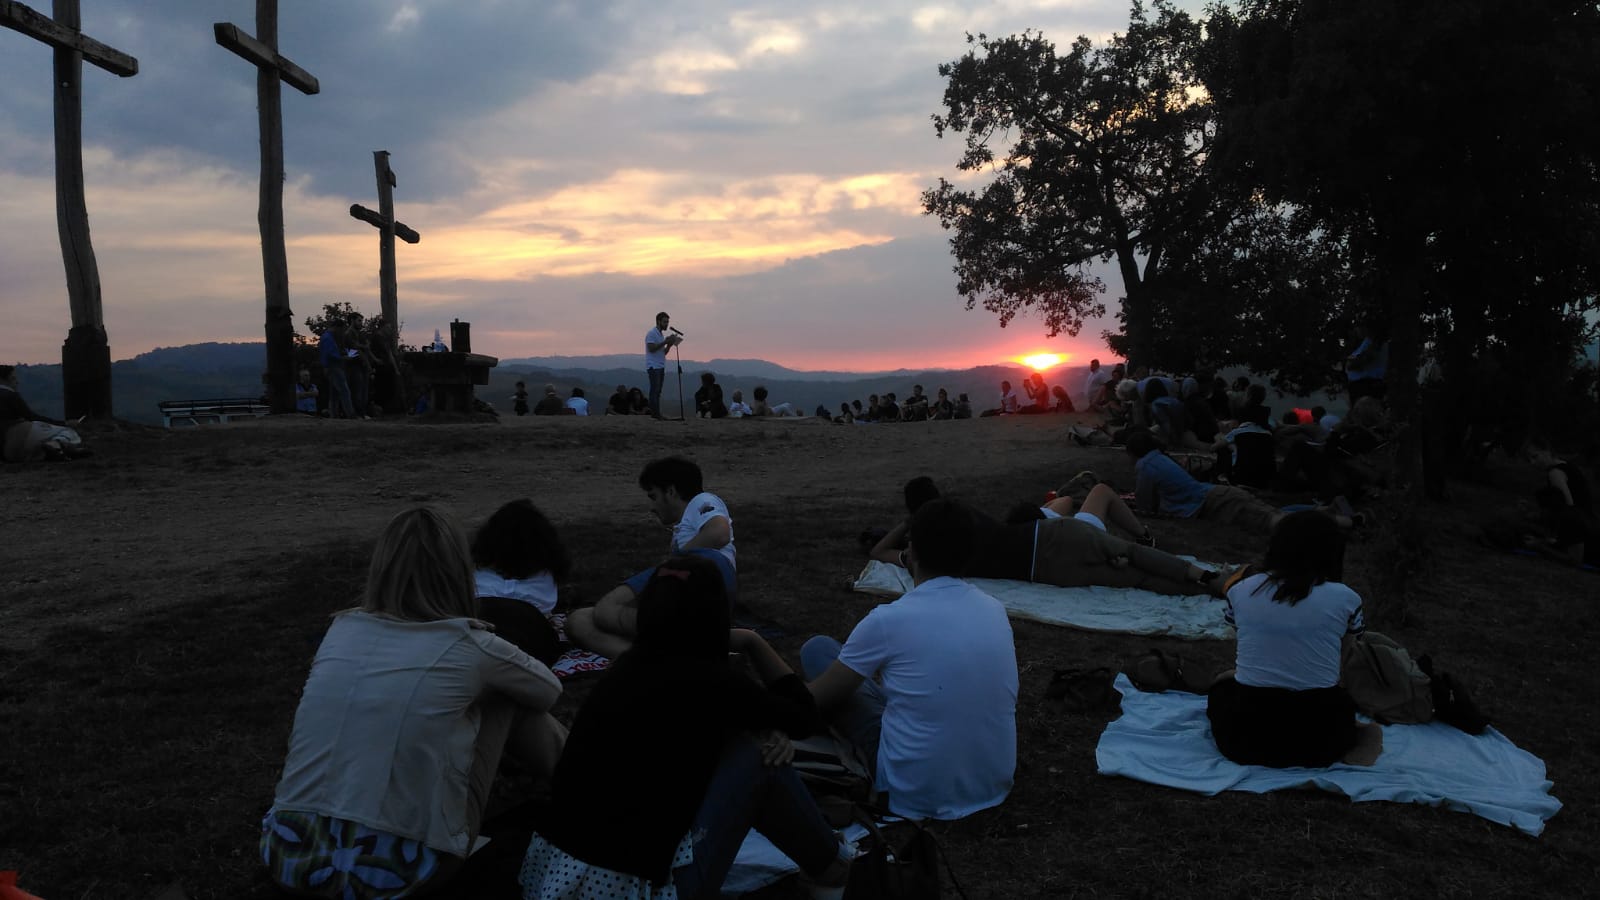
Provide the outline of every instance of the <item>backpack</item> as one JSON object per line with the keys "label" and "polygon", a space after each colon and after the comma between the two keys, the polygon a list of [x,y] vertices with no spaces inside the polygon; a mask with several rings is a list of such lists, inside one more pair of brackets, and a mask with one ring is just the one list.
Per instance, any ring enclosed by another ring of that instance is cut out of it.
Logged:
{"label": "backpack", "polygon": [[1369,631],[1346,637],[1343,644],[1341,667],[1341,682],[1359,711],[1383,724],[1417,724],[1431,721],[1434,714],[1434,704],[1429,676],[1420,668],[1405,649],[1389,638],[1376,632]]}

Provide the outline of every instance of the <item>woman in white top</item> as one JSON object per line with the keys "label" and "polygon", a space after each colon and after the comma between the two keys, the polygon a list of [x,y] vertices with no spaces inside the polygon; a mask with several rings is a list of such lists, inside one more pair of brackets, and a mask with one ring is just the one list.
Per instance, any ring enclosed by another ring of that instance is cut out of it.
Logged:
{"label": "woman in white top", "polygon": [[262,821],[261,852],[271,882],[293,894],[318,897],[400,898],[436,894],[459,869],[475,841],[502,752],[509,752],[535,774],[552,773],[567,733],[547,712],[562,691],[551,670],[496,635],[477,615],[471,558],[463,532],[437,511],[419,507],[392,519],[374,550],[361,607],[336,615],[314,658],[295,717],[284,767],[272,807]]}
{"label": "woman in white top", "polygon": [[1237,629],[1236,671],[1220,679],[1209,692],[1208,712],[1215,741],[1223,754],[1237,763],[1278,767],[1325,767],[1341,760],[1369,762],[1377,757],[1372,744],[1382,738],[1377,728],[1359,728],[1354,705],[1340,683],[1341,647],[1344,636],[1365,630],[1361,597],[1340,581],[1345,540],[1336,520],[1318,511],[1302,511],[1283,517],[1273,532],[1261,572],[1240,579],[1228,589],[1226,620]]}

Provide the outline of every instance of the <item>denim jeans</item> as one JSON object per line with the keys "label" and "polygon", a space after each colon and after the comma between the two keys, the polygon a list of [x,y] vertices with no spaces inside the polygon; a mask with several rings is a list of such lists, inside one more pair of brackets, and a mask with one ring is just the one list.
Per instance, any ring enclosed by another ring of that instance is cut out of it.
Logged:
{"label": "denim jeans", "polygon": [[653,416],[662,416],[661,397],[665,373],[665,369],[659,368],[648,368],[647,373],[649,384],[648,402]]}
{"label": "denim jeans", "polygon": [[[851,698],[829,716],[830,722],[853,747],[858,757],[877,780],[877,763],[882,716],[886,703],[886,696],[880,686],[870,677],[864,679]],[[808,682],[814,681],[836,660],[842,648],[840,642],[830,636],[818,635],[808,640],[801,648],[801,664],[804,679]]]}
{"label": "denim jeans", "polygon": [[[715,564],[721,576],[730,612],[736,604],[738,599],[738,583],[736,570],[723,554],[718,551],[707,548],[694,548],[680,553],[684,555],[704,558]],[[624,582],[637,596],[641,594],[657,569],[654,565],[629,577]]]}
{"label": "denim jeans", "polygon": [[839,848],[835,834],[824,819],[800,778],[790,766],[770,767],[763,765],[760,748],[750,737],[740,736],[730,741],[724,749],[692,825],[693,861],[672,871],[679,898],[716,898],[749,829],[755,828],[807,873],[820,874],[837,856]]}
{"label": "denim jeans", "polygon": [[354,416],[354,409],[346,373],[343,367],[330,367],[325,370],[329,386],[330,394],[328,408],[330,416],[334,418],[348,418]]}

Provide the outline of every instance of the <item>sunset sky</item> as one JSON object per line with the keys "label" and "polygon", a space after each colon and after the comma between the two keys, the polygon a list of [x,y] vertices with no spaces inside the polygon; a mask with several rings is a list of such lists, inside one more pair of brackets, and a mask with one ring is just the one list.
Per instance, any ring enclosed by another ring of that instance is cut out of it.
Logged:
{"label": "sunset sky", "polygon": [[[308,97],[285,86],[286,230],[296,326],[329,301],[378,312],[376,231],[347,215],[352,202],[376,207],[372,150],[392,152],[398,217],[422,233],[422,243],[397,248],[403,339],[420,344],[456,317],[473,323],[474,350],[504,357],[642,352],[643,334],[661,308],[688,334],[684,358],[763,358],[798,369],[964,367],[1052,351],[1078,362],[1105,353],[1096,322],[1078,338],[1045,339],[1041,321],[1024,316],[1002,331],[992,313],[962,308],[943,231],[920,211],[919,192],[955,172],[960,138],[937,140],[930,122],[945,87],[935,67],[962,54],[966,31],[1003,35],[1034,27],[1062,46],[1083,33],[1100,40],[1127,25],[1123,0],[998,0],[960,3],[655,0],[561,0],[541,3],[343,0],[330,4],[282,0],[279,49],[321,81],[322,93]],[[84,154],[90,219],[113,358],[193,341],[262,341],[263,294],[256,214],[259,163],[254,68],[213,42],[211,23],[228,20],[254,33],[253,2],[83,0],[83,32],[139,59],[141,73],[126,80],[85,65]],[[70,321],[54,209],[51,50],[15,31],[0,31],[0,362],[56,362]],[[1109,307],[1122,292],[1113,269],[1104,268]],[[48,0],[27,3],[48,15]]]}

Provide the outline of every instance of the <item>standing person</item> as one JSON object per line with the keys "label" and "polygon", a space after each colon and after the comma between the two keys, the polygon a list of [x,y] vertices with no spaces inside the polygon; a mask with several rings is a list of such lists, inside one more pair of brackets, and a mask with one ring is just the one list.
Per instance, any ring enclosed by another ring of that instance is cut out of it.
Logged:
{"label": "standing person", "polygon": [[[552,781],[551,811],[530,842],[520,876],[524,900],[675,897],[691,900],[715,899],[748,831],[758,829],[813,878],[813,896],[840,896],[849,868],[849,849],[837,839],[790,763],[794,752],[788,737],[803,737],[824,729],[810,692],[769,644],[749,630],[732,629],[717,567],[700,557],[672,557],[653,570],[638,600],[638,641],[608,669],[578,713],[568,745]],[[730,662],[730,651],[745,653],[756,680]],[[640,735],[664,737],[641,755]]]}
{"label": "standing person", "polygon": [[317,415],[319,391],[308,369],[301,368],[299,372],[299,377],[295,386],[296,404],[297,411],[311,415]]}
{"label": "standing person", "polygon": [[647,332],[645,339],[645,362],[649,386],[648,402],[651,414],[656,419],[664,418],[661,412],[661,395],[665,376],[667,351],[682,342],[682,336],[670,332],[670,315],[663,311],[656,315],[654,328]]}
{"label": "standing person", "polygon": [[[697,556],[710,560],[722,575],[728,604],[737,600],[736,552],[730,514],[724,502],[714,494],[705,491],[700,466],[682,457],[667,457],[647,463],[637,480],[650,508],[660,522],[671,530],[669,554]],[[566,627],[571,643],[613,659],[625,652],[638,634],[638,598],[654,571],[653,567],[641,571],[600,598],[594,607],[575,610],[568,616]]]}
{"label": "standing person", "polygon": [[1340,683],[1342,641],[1347,634],[1358,634],[1366,629],[1361,597],[1341,582],[1344,538],[1331,518],[1310,510],[1287,515],[1270,538],[1262,572],[1238,580],[1227,592],[1226,621],[1237,629],[1236,669],[1210,687],[1207,712],[1216,744],[1223,755],[1240,764],[1279,767],[1324,767],[1340,761],[1354,765],[1371,765],[1382,751],[1382,732],[1376,725],[1358,726],[1355,706]]}
{"label": "standing person", "polygon": [[1018,677],[1012,629],[1002,604],[959,578],[972,555],[976,528],[971,512],[958,504],[940,499],[922,504],[910,521],[906,559],[916,587],[892,602],[877,607],[856,625],[843,645],[829,636],[812,637],[801,650],[802,666],[818,707],[844,734],[874,774],[874,786],[893,813],[910,818],[958,819],[1004,802],[1012,786],[1016,767],[1016,704]]}
{"label": "standing person", "polygon": [[365,335],[363,327],[364,318],[357,312],[348,319],[344,335],[347,366],[347,380],[349,385],[354,417],[369,420],[372,365],[370,357],[370,344]]}
{"label": "standing person", "polygon": [[330,319],[325,325],[324,330],[319,339],[319,359],[329,384],[330,394],[328,406],[329,415],[334,418],[349,418],[354,415],[352,399],[347,379],[345,349],[341,346],[343,339],[343,322],[338,319]]}
{"label": "standing person", "polygon": [[335,615],[313,660],[296,713],[274,802],[261,823],[260,852],[270,880],[279,888],[301,896],[389,898],[438,893],[461,868],[476,839],[501,756],[508,752],[536,775],[552,773],[566,739],[566,729],[548,713],[562,687],[550,670],[484,626],[478,617],[471,557],[464,534],[438,511],[418,507],[392,518],[373,551],[361,607]]}

